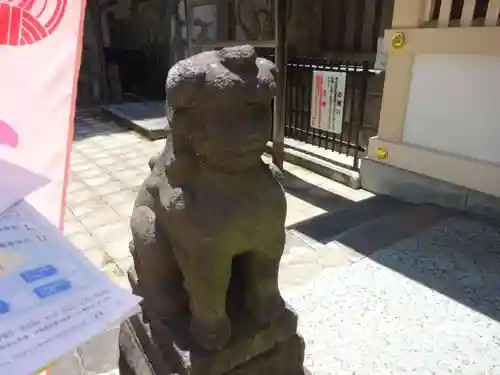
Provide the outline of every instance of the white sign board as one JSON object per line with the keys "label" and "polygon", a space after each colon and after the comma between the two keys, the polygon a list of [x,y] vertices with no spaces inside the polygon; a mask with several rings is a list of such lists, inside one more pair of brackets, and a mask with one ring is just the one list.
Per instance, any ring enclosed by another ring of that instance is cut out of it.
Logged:
{"label": "white sign board", "polygon": [[338,134],[342,132],[344,106],[345,100],[346,76],[346,72],[318,71],[313,71],[313,86],[311,102],[311,110],[310,127]]}
{"label": "white sign board", "polygon": [[48,222],[45,218],[26,202],[23,201],[0,214],[0,375],[12,374],[21,375],[31,374],[62,356],[135,312],[140,299],[115,284],[89,262],[80,251],[64,238],[59,230]]}
{"label": "white sign board", "polygon": [[62,356],[112,325],[132,314],[140,299],[116,285],[86,259],[83,254],[68,241],[57,228],[23,198],[46,185],[48,180],[27,170],[0,159],[0,176],[10,176],[0,181],[0,374],[11,374],[22,375],[31,374]]}

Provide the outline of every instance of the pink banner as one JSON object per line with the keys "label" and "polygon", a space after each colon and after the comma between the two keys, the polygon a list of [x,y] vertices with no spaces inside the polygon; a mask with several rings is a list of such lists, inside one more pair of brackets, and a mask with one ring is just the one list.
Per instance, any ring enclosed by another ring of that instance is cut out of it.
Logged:
{"label": "pink banner", "polygon": [[54,224],[62,227],[64,208],[65,187],[67,179],[69,155],[72,138],[78,73],[80,64],[85,0],[0,0],[0,158],[25,168],[50,180],[49,184],[28,197],[28,201]]}

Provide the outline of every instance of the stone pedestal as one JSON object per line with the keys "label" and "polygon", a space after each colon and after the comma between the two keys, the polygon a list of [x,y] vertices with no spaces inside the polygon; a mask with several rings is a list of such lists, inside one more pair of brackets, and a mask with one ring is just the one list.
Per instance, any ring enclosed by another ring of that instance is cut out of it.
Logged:
{"label": "stone pedestal", "polygon": [[[252,320],[245,314],[240,315],[233,310],[231,314],[231,320],[233,324],[233,336],[228,346],[220,351],[209,352],[202,349],[192,341],[189,332],[188,317],[182,317],[168,321],[163,321],[156,316],[154,311],[146,310],[143,305],[141,313],[133,316],[122,324],[120,332],[120,375],[228,375],[305,375],[303,367],[305,345],[303,340],[297,333],[297,316],[289,307],[279,319],[266,326],[262,326]],[[140,294],[135,273],[132,269],[129,273],[129,279],[135,293]]]}

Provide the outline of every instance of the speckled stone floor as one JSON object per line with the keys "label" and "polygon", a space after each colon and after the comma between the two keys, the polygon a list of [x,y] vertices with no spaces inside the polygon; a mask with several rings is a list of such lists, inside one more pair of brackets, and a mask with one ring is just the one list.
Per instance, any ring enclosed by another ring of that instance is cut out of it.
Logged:
{"label": "speckled stone floor", "polygon": [[349,265],[325,269],[309,285],[287,292],[287,299],[298,310],[300,318],[300,330],[307,342],[307,366],[313,375],[396,375],[413,374],[500,375],[500,231],[482,222],[458,216],[446,220],[412,238],[387,247]]}

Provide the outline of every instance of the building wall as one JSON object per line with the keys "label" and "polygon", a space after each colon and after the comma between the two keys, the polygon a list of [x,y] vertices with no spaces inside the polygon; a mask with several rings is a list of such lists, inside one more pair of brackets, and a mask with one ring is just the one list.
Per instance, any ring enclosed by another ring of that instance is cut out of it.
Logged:
{"label": "building wall", "polygon": [[[476,0],[464,0],[460,19],[449,19],[455,0],[441,0],[437,12],[433,9],[434,0],[396,0],[392,28],[386,32],[385,39],[388,57],[378,135],[370,140],[367,159],[361,169],[363,185],[369,189],[386,193],[406,191],[414,192],[424,184],[429,191],[437,190],[445,183],[460,187],[471,194],[483,193],[495,197],[500,197],[500,155],[497,144],[500,138],[498,101],[500,77],[500,29],[499,24],[500,0],[491,0],[484,18],[476,17]],[[429,179],[419,185],[416,181],[418,175]],[[389,177],[387,170],[393,170],[394,177]]]}
{"label": "building wall", "polygon": [[404,143],[476,160],[494,163],[500,165],[500,107],[499,103],[500,93],[500,56],[433,54],[419,54],[415,58],[412,74],[402,141]]}

